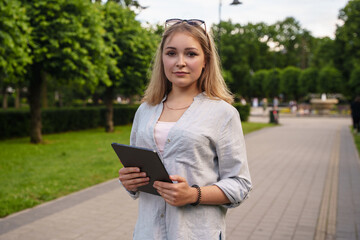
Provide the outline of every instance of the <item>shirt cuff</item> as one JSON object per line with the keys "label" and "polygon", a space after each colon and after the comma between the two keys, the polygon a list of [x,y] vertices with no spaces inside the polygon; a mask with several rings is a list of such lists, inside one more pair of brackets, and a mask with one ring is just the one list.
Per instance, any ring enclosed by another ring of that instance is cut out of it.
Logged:
{"label": "shirt cuff", "polygon": [[214,184],[215,185],[221,189],[229,200],[230,202],[229,204],[225,204],[221,205],[227,208],[234,208],[240,205],[244,200],[248,198],[248,194],[251,189],[246,187],[243,188],[239,186],[238,179],[224,179]]}
{"label": "shirt cuff", "polygon": [[124,188],[129,195],[131,197],[135,200],[136,199],[139,197],[139,191],[133,192],[135,191],[128,191],[123,185],[121,181],[119,180],[120,185],[123,187],[124,187]]}

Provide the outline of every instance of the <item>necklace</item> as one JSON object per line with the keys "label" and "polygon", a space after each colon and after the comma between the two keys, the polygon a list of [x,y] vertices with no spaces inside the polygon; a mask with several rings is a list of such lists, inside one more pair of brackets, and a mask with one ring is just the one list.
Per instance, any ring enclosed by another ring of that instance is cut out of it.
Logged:
{"label": "necklace", "polygon": [[166,107],[171,110],[182,110],[190,107],[191,104],[190,104],[187,106],[180,108],[172,108],[167,105],[167,102],[164,102]]}

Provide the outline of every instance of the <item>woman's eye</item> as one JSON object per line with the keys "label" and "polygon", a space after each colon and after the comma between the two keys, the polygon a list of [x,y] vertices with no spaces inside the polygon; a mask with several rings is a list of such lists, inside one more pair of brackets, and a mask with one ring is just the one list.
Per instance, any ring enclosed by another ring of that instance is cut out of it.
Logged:
{"label": "woman's eye", "polygon": [[176,53],[172,51],[170,51],[166,53],[166,55],[171,56],[177,55],[176,54]]}
{"label": "woman's eye", "polygon": [[189,52],[187,55],[191,57],[197,56],[198,54],[194,52]]}

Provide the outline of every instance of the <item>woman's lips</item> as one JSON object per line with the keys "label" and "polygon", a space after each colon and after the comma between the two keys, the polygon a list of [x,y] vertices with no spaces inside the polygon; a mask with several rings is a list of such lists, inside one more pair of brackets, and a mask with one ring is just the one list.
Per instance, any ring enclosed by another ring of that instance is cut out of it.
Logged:
{"label": "woman's lips", "polygon": [[187,72],[178,71],[173,73],[177,76],[184,76],[190,73]]}

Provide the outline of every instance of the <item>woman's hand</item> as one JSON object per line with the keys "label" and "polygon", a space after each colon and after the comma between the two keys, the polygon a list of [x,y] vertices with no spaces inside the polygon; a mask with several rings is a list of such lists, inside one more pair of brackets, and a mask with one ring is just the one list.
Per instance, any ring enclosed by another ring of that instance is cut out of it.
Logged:
{"label": "woman's hand", "polygon": [[144,172],[140,172],[140,169],[136,167],[130,167],[126,168],[124,167],[119,170],[119,179],[124,187],[129,191],[136,192],[138,187],[143,186],[149,184],[149,177],[146,177],[146,173]]}
{"label": "woman's hand", "polygon": [[173,206],[181,206],[192,203],[196,202],[197,198],[197,190],[194,188],[190,187],[185,179],[185,178],[175,175],[173,175],[169,177],[172,181],[176,181],[178,183],[170,183],[158,181],[155,181],[153,186],[156,188],[159,193],[164,199],[166,202]]}

